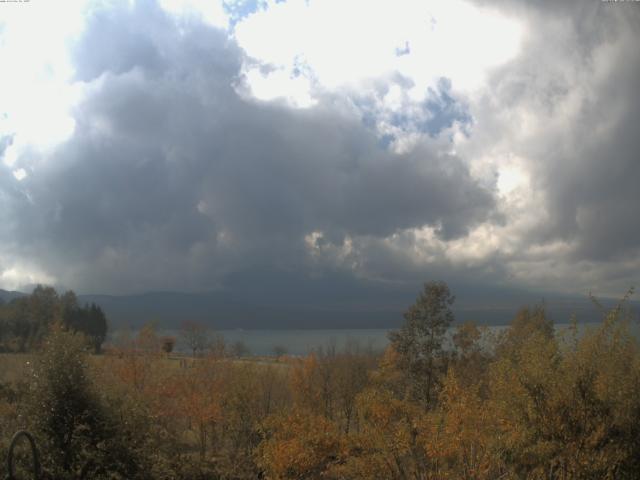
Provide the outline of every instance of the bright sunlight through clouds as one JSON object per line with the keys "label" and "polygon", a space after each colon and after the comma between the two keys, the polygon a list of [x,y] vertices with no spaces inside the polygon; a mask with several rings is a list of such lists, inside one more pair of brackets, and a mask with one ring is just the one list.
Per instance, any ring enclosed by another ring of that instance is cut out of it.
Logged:
{"label": "bright sunlight through clouds", "polygon": [[[448,77],[456,90],[471,91],[482,85],[488,70],[513,58],[520,48],[523,27],[517,22],[489,9],[482,9],[457,0],[433,2],[402,0],[384,2],[327,0],[319,1],[292,0],[287,2],[270,2],[267,6],[236,25],[235,35],[244,50],[260,64],[248,66],[248,82],[261,98],[284,96],[300,106],[310,106],[314,88],[319,91],[344,87],[358,88],[365,81],[398,73],[414,83],[410,94],[418,101],[424,97],[427,87],[435,85],[439,78]],[[271,68],[258,74],[264,64]],[[302,85],[308,85],[306,92]]]}

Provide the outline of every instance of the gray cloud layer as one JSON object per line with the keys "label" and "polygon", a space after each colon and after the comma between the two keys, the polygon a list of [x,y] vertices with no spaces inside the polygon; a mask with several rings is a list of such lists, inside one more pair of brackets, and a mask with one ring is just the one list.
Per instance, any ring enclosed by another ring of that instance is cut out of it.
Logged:
{"label": "gray cloud layer", "polygon": [[374,133],[357,119],[326,103],[310,110],[291,110],[285,106],[242,100],[233,87],[241,82],[242,51],[224,33],[193,20],[177,20],[164,14],[153,2],[139,2],[131,9],[124,2],[117,8],[93,12],[85,34],[74,49],[78,81],[87,82],[87,96],[75,109],[76,131],[50,158],[22,158],[31,174],[11,192],[7,214],[15,220],[5,232],[15,254],[33,257],[46,269],[80,290],[125,291],[159,288],[194,289],[213,288],[226,274],[249,268],[282,268],[302,271],[309,266],[304,237],[316,230],[339,246],[347,236],[385,237],[401,229],[433,224],[444,240],[465,235],[469,227],[487,220],[494,208],[494,191],[476,181],[461,158],[443,153],[425,142],[409,154],[396,155],[382,149]]}
{"label": "gray cloud layer", "polygon": [[632,2],[524,2],[508,0],[478,1],[481,6],[494,8],[527,22],[528,27],[521,55],[496,71],[490,80],[491,89],[473,106],[478,125],[475,133],[489,149],[501,144],[509,145],[513,154],[526,158],[532,175],[532,187],[543,199],[531,208],[532,217],[544,211],[543,220],[521,235],[526,237],[522,247],[546,246],[563,241],[568,251],[537,260],[540,266],[528,265],[531,269],[544,269],[551,286],[572,284],[583,291],[593,288],[611,292],[637,282],[640,253],[640,225],[636,220],[640,199],[638,185],[640,160],[639,113],[640,57],[636,49],[640,38],[640,8]]}
{"label": "gray cloud layer", "polygon": [[[244,272],[283,270],[299,275],[334,275],[411,283],[433,277],[505,285],[521,272],[551,268],[551,284],[537,276],[538,288],[564,284],[584,266],[591,272],[584,281],[576,280],[578,290],[589,282],[629,282],[640,259],[640,224],[635,220],[640,202],[639,178],[640,62],[636,49],[640,35],[640,9],[631,4],[548,2],[532,4],[508,1],[480,2],[525,20],[529,28],[520,56],[493,72],[485,93],[468,103],[473,122],[469,151],[447,155],[447,138],[424,138],[407,154],[395,154],[383,148],[374,130],[332,96],[320,98],[317,107],[297,111],[279,103],[253,101],[240,95],[244,53],[228,34],[193,19],[169,17],[152,0],[93,10],[84,34],[73,47],[76,81],[85,84],[86,94],[73,113],[77,124],[73,136],[47,157],[28,151],[18,162],[30,174],[19,183],[7,168],[0,168],[4,254],[31,260],[64,284],[82,291],[127,292],[157,289],[200,290],[230,284],[241,290]],[[519,239],[516,253],[496,252],[473,264],[451,262],[441,249],[430,250],[427,263],[412,256],[421,243],[410,229],[432,226],[440,246],[465,238],[472,228],[484,224],[510,229],[510,212],[501,204],[493,183],[472,175],[469,165],[474,156],[490,155],[502,143],[529,162],[533,188],[541,193],[542,202],[530,208],[545,211],[544,221],[505,235]],[[527,253],[531,248],[561,241],[570,246],[553,257],[532,259]],[[536,127],[528,130],[524,113],[537,118]]]}

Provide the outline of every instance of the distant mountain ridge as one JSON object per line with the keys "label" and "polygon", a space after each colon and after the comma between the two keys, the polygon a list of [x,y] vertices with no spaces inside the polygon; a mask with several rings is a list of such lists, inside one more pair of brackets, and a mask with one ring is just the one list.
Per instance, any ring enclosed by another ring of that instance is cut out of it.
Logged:
{"label": "distant mountain ridge", "polygon": [[[169,291],[124,295],[104,295],[100,294],[78,295],[79,303],[96,303],[103,309],[113,328],[128,325],[135,329],[148,322],[155,321],[164,328],[177,328],[183,320],[198,321],[219,329],[322,329],[345,328],[393,328],[402,324],[402,314],[415,299],[415,295],[398,292],[383,296],[372,296],[369,300],[360,298],[353,299],[341,298],[331,302],[325,298],[314,302],[312,297],[296,301],[285,301],[281,298],[270,301],[267,297],[248,294],[241,295],[228,291],[196,293],[174,292]],[[461,294],[453,307],[457,322],[472,320],[479,324],[498,325],[509,323],[521,306],[539,304],[542,298],[538,295],[524,293],[509,295],[483,292],[482,294]],[[598,321],[602,316],[587,297],[552,295],[544,298],[544,303],[551,317],[558,323],[567,323],[573,313],[581,323]],[[0,290],[0,298],[6,302],[27,295],[23,292]],[[615,299],[601,299],[605,306],[615,305]],[[631,301],[633,307],[636,312],[640,303]]]}
{"label": "distant mountain ridge", "polygon": [[0,299],[4,302],[9,302],[15,298],[19,298],[23,296],[26,296],[27,294],[22,292],[16,291],[9,291],[1,289],[0,290]]}

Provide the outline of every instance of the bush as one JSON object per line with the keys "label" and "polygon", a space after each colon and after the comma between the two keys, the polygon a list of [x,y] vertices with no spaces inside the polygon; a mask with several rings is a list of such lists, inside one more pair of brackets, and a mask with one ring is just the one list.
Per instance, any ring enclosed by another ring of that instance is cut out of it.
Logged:
{"label": "bush", "polygon": [[131,435],[123,428],[126,422],[115,418],[101,399],[88,376],[86,348],[86,339],[81,335],[64,330],[60,324],[56,324],[45,339],[42,352],[34,363],[31,380],[31,394],[26,411],[31,430],[35,433],[42,452],[42,466],[56,479],[68,479],[81,477],[84,471],[85,478],[144,478],[138,457],[127,444]]}

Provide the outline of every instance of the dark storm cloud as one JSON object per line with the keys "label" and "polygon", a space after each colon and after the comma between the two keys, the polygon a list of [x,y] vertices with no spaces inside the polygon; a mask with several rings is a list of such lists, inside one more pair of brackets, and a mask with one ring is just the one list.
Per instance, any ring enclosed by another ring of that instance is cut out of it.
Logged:
{"label": "dark storm cloud", "polygon": [[374,133],[359,121],[323,103],[309,110],[292,110],[284,106],[241,99],[234,88],[241,83],[242,51],[222,32],[195,21],[168,17],[151,0],[94,11],[74,51],[78,80],[86,83],[86,98],[75,108],[76,129],[73,136],[46,159],[35,154],[20,161],[30,172],[11,199],[11,213],[21,220],[11,225],[12,251],[34,259],[63,282],[82,291],[93,290],[121,292],[159,288],[202,289],[214,287],[226,275],[253,268],[282,268],[304,272],[308,261],[304,238],[313,231],[321,231],[332,243],[341,244],[347,236],[382,238],[400,229],[432,225],[444,240],[464,236],[470,227],[491,217],[495,192],[473,180],[464,161],[454,155],[444,155],[428,144],[421,144],[410,153],[398,156],[382,149]]}
{"label": "dark storm cloud", "polygon": [[570,229],[565,234],[578,236],[579,247],[576,253],[577,258],[605,259],[630,255],[640,247],[640,224],[635,220],[640,204],[640,190],[638,184],[640,177],[640,138],[638,134],[640,122],[640,98],[637,91],[640,80],[640,57],[637,53],[637,41],[640,30],[640,15],[635,15],[636,25],[621,23],[621,36],[627,34],[630,27],[635,29],[635,35],[618,39],[620,45],[607,54],[618,57],[619,61],[599,87],[596,96],[584,102],[581,114],[569,133],[567,141],[574,149],[572,159],[554,158],[560,163],[554,174],[552,165],[546,178],[556,212],[555,225],[562,232],[564,224]]}
{"label": "dark storm cloud", "polygon": [[538,207],[548,210],[548,221],[531,234],[531,242],[546,243],[560,239],[573,244],[570,261],[632,260],[637,257],[640,247],[640,224],[635,220],[640,204],[640,191],[637,187],[640,176],[640,139],[638,126],[640,121],[640,56],[637,49],[640,32],[640,8],[633,2],[527,2],[498,0],[478,3],[492,7],[525,20],[529,25],[522,55],[496,72],[492,78],[491,111],[497,112],[525,110],[539,116],[539,132],[515,147],[520,155],[529,159],[534,173],[533,187],[545,192],[546,202]]}

